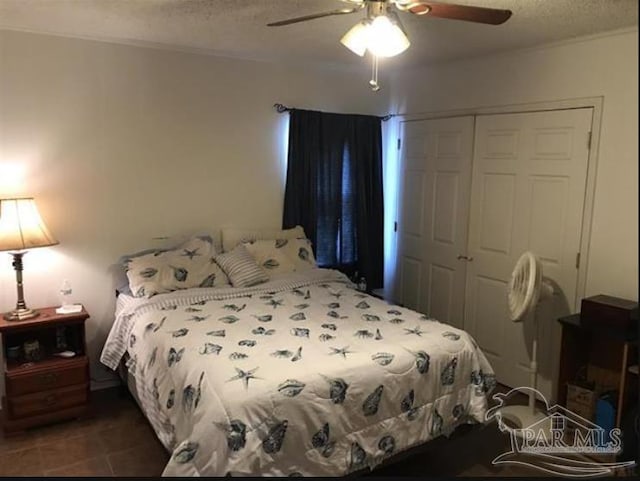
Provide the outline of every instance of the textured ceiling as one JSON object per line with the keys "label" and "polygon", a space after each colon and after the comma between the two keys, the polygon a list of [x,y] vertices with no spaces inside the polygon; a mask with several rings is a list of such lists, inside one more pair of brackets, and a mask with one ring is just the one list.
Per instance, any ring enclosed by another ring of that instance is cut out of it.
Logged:
{"label": "textured ceiling", "polygon": [[[216,54],[246,58],[320,64],[359,65],[363,62],[339,43],[339,37],[362,17],[363,13],[325,18],[284,27],[270,28],[264,25],[269,22],[349,6],[339,0],[0,0],[0,28],[4,28],[115,41],[147,43],[210,51]],[[455,3],[509,9],[513,11],[513,17],[501,26],[491,26],[458,21],[416,16],[405,13],[400,14],[412,44],[407,52],[391,61],[398,66],[414,66],[427,63],[533,46],[545,43],[638,25],[638,0],[456,0]]]}

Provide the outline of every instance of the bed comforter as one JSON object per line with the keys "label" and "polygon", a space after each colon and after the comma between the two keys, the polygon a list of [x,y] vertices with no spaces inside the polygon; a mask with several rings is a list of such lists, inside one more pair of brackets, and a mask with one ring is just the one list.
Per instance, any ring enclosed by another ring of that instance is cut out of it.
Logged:
{"label": "bed comforter", "polygon": [[346,277],[336,271],[315,269],[247,289],[193,289],[123,302],[100,359],[114,370],[126,351],[129,355],[128,369],[135,378],[142,407],[161,441],[172,454],[163,474],[172,476],[271,475],[341,475],[378,464],[388,456],[451,431],[461,423],[483,422],[488,393],[496,382],[493,372],[481,350],[467,333],[408,309],[398,307],[356,291]]}

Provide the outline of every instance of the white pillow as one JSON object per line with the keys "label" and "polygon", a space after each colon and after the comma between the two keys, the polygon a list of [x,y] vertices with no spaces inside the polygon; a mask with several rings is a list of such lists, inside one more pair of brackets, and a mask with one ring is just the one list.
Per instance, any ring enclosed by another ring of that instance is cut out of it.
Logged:
{"label": "white pillow", "polygon": [[269,277],[255,261],[243,244],[239,244],[230,252],[221,254],[216,257],[216,261],[227,275],[234,287],[250,287],[268,281]]}
{"label": "white pillow", "polygon": [[314,255],[311,240],[304,238],[296,238],[294,239],[287,239],[285,244],[281,247],[282,250],[294,264],[296,271],[301,271],[317,267],[316,261]]}
{"label": "white pillow", "polygon": [[284,239],[305,238],[306,234],[301,226],[297,226],[293,228],[284,230],[254,230],[227,228],[222,228],[222,241],[223,251],[227,252],[231,250],[238,244],[257,240]]}
{"label": "white pillow", "polygon": [[290,240],[284,239],[278,240],[257,240],[242,244],[260,267],[269,275],[274,274],[284,274],[296,271],[296,265],[283,248]]}
{"label": "white pillow", "polygon": [[135,257],[128,258],[125,262],[125,267],[131,291],[135,297],[150,297],[157,294],[182,289],[197,287],[217,287],[230,284],[228,278],[215,261],[216,252],[211,237],[207,236],[201,236],[190,239],[174,249],[163,251],[158,251]]}

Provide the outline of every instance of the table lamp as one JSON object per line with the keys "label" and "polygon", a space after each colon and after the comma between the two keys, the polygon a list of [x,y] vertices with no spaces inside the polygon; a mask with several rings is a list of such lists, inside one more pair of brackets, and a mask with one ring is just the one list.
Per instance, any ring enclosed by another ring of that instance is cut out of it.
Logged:
{"label": "table lamp", "polygon": [[15,309],[5,314],[4,319],[11,321],[19,321],[29,319],[37,316],[38,312],[27,307],[24,300],[22,273],[23,268],[22,259],[27,249],[56,245],[58,241],[51,235],[40,216],[33,198],[12,198],[10,199],[0,199],[0,251],[11,251],[13,258],[13,266],[16,272],[17,294],[17,304]]}

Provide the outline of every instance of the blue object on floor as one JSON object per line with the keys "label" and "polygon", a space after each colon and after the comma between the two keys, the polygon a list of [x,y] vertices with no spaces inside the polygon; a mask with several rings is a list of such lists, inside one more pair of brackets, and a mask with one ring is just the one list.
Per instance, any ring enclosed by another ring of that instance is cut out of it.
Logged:
{"label": "blue object on floor", "polygon": [[601,395],[597,401],[596,406],[596,410],[595,423],[604,430],[604,436],[599,441],[598,446],[604,446],[611,441],[610,433],[615,427],[616,408],[615,407],[617,397],[615,392],[608,392]]}

